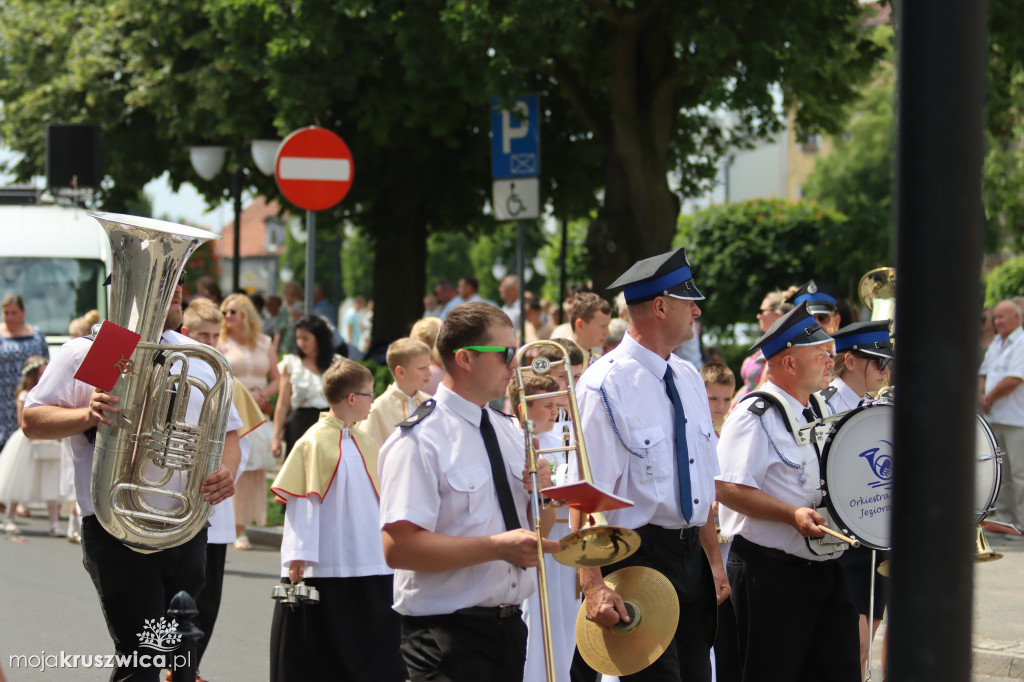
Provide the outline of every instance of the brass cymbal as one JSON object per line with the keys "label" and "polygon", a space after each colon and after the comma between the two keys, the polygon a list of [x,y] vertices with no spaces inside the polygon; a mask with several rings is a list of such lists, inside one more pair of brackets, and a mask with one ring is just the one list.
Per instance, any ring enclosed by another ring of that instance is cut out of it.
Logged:
{"label": "brass cymbal", "polygon": [[677,595],[669,580],[661,573],[651,568],[631,566],[616,571],[605,577],[605,583],[622,597],[631,616],[631,623],[605,628],[586,620],[586,604],[582,607],[577,617],[576,628],[577,645],[581,655],[592,668],[603,674],[619,676],[633,674],[647,667],[661,656],[675,635],[679,617],[679,605]]}
{"label": "brass cymbal", "polygon": [[553,554],[555,560],[567,566],[580,567],[601,567],[620,561],[631,555],[640,547],[641,538],[634,530],[612,526],[596,526],[579,530],[564,537],[560,541],[563,549]]}

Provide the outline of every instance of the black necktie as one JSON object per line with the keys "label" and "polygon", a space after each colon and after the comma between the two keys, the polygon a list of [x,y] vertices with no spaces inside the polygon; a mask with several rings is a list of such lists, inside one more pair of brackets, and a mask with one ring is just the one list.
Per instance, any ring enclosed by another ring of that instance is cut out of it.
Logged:
{"label": "black necktie", "polygon": [[685,520],[689,523],[693,513],[688,451],[685,427],[686,422],[684,409],[679,395],[675,386],[671,366],[667,366],[664,377],[667,394],[673,406],[675,429],[675,451],[677,463],[681,510]]}
{"label": "black necktie", "polygon": [[488,418],[487,410],[483,408],[481,416],[480,429],[483,438],[489,461],[499,503],[506,529],[510,530],[521,528],[516,512],[504,462],[500,450],[496,434]]}
{"label": "black necktie", "polygon": [[811,423],[815,421],[816,417],[810,407],[805,407],[803,410],[803,415],[807,423]]}

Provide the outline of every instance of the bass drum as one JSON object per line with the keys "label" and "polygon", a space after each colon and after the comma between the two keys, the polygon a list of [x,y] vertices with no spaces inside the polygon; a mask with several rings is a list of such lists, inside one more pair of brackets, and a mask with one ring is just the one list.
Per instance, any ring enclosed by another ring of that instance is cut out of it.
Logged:
{"label": "bass drum", "polygon": [[1002,468],[1002,461],[1005,453],[999,447],[993,431],[983,416],[979,412],[976,422],[976,463],[974,519],[975,525],[979,524],[994,510],[996,498],[1000,488]]}
{"label": "bass drum", "polygon": [[867,403],[850,411],[834,425],[826,440],[822,453],[823,500],[840,532],[860,540],[863,545],[878,550],[890,550],[893,468],[893,452],[892,439],[895,407],[890,403]]}

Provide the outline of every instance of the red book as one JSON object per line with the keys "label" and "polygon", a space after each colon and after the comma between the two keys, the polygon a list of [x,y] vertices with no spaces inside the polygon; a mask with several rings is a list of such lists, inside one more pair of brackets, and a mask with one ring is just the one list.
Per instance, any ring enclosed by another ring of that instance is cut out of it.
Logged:
{"label": "red book", "polygon": [[1021,531],[1016,527],[1011,524],[985,519],[980,525],[983,529],[994,532],[998,532],[1013,535],[1022,535]]}
{"label": "red book", "polygon": [[108,321],[104,321],[90,349],[86,355],[74,378],[107,392],[111,391],[122,374],[131,370],[130,358],[141,339],[141,335]]}
{"label": "red book", "polygon": [[589,514],[635,506],[632,501],[601,490],[589,482],[580,481],[566,485],[542,489],[542,495],[562,503],[585,514]]}

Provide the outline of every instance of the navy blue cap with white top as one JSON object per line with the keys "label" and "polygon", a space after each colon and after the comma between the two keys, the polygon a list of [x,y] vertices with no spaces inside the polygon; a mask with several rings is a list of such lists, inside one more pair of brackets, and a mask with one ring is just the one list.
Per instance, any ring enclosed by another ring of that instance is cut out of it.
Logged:
{"label": "navy blue cap with white top", "polygon": [[811,314],[828,313],[836,312],[839,293],[835,288],[822,282],[811,279],[798,289],[787,301],[795,306],[806,301],[808,305],[808,310]]}
{"label": "navy blue cap with white top", "polygon": [[826,343],[832,340],[808,311],[808,305],[806,300],[778,319],[760,339],[749,350],[760,349],[767,359],[790,347],[811,346]]}
{"label": "navy blue cap with white top", "polygon": [[849,351],[853,350],[865,354],[881,357],[894,358],[894,351],[889,332],[889,320],[878,320],[854,323],[842,328],[832,335],[836,343],[836,352]]}
{"label": "navy blue cap with white top", "polygon": [[639,303],[654,299],[658,296],[668,296],[685,300],[704,300],[704,296],[697,288],[693,280],[691,270],[682,247],[669,252],[638,261],[607,288],[612,289],[622,287],[626,302],[630,304]]}

